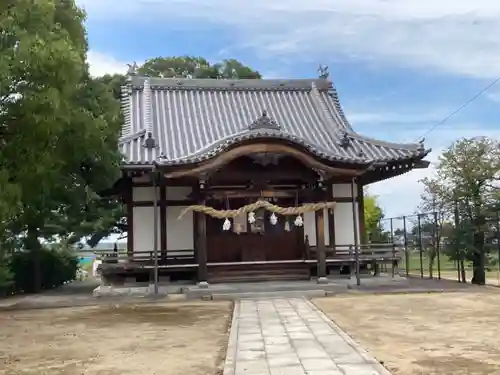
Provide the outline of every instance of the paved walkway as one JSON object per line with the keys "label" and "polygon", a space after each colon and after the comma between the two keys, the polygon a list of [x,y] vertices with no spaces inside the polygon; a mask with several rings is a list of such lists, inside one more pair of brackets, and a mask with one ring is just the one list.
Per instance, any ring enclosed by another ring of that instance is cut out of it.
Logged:
{"label": "paved walkway", "polygon": [[282,299],[244,300],[236,303],[230,336],[224,375],[391,375],[378,362],[356,344],[309,301],[298,298]]}

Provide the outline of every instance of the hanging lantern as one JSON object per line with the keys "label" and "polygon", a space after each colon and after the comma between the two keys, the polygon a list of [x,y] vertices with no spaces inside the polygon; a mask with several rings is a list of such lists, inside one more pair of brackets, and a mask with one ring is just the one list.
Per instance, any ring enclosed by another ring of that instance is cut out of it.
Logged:
{"label": "hanging lantern", "polygon": [[303,220],[301,216],[302,215],[298,215],[295,220],[294,223],[294,225],[298,227],[302,227],[303,225]]}
{"label": "hanging lantern", "polygon": [[255,215],[255,213],[254,212],[250,212],[248,215],[248,223],[250,224],[254,224],[256,220]]}
{"label": "hanging lantern", "polygon": [[284,229],[286,232],[290,232],[291,230],[290,224],[289,224],[288,220],[285,222]]}
{"label": "hanging lantern", "polygon": [[272,215],[270,217],[270,222],[272,225],[276,225],[278,221],[278,219],[276,215],[274,214],[276,213],[272,213]]}
{"label": "hanging lantern", "polygon": [[224,222],[222,227],[223,231],[229,231],[231,228],[231,223],[227,217]]}

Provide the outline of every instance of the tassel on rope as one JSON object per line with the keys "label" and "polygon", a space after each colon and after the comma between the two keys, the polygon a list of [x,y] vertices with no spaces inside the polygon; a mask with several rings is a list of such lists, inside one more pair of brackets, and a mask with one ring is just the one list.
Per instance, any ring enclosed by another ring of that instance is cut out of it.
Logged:
{"label": "tassel on rope", "polygon": [[308,203],[297,207],[281,207],[266,201],[260,200],[252,204],[246,205],[234,210],[218,210],[208,206],[202,205],[195,205],[189,206],[182,211],[178,218],[179,219],[183,217],[186,213],[191,211],[200,212],[215,218],[222,219],[234,218],[241,215],[256,211],[260,208],[264,208],[269,211],[279,215],[297,216],[308,212],[312,212],[327,208],[334,208],[335,202]]}

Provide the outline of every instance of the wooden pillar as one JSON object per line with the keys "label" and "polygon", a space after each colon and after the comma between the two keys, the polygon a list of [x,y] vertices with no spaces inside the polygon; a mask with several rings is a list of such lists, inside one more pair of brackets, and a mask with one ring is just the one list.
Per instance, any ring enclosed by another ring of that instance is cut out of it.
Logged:
{"label": "wooden pillar", "polygon": [[160,185],[160,200],[159,204],[160,214],[160,247],[161,257],[164,261],[167,257],[167,199],[167,194],[165,181],[162,177]]}
{"label": "wooden pillar", "polygon": [[[336,252],[335,227],[335,221],[334,208],[332,208],[327,210],[328,218],[328,228],[329,244],[332,249],[333,253],[334,256]],[[328,197],[327,201],[330,201],[333,197],[333,188],[331,184],[330,184],[327,191]]]}
{"label": "wooden pillar", "polygon": [[318,283],[325,282],[326,280],[326,259],[325,242],[324,219],[324,210],[315,211],[316,232],[317,266],[317,271]]}
{"label": "wooden pillar", "polygon": [[[197,225],[196,229],[197,233],[197,237],[195,242],[196,250],[196,255],[198,266],[198,282],[199,287],[208,287],[207,257],[207,244],[206,221],[206,216],[202,213],[196,212],[195,215],[197,215],[196,220],[195,219]],[[204,199],[199,202],[199,204],[206,204]]]}
{"label": "wooden pillar", "polygon": [[134,227],[133,222],[134,218],[133,211],[133,182],[132,178],[127,178],[128,180],[126,187],[125,195],[125,199],[127,220],[127,256],[132,258],[134,250]]}
{"label": "wooden pillar", "polygon": [[368,242],[368,235],[366,232],[365,220],[364,207],[364,192],[363,185],[359,182],[357,186],[358,202],[358,211],[360,238],[360,243],[363,244],[367,244]]}
{"label": "wooden pillar", "polygon": [[[354,236],[354,245],[355,263],[354,263],[356,274],[357,283],[358,287],[360,284],[359,251],[360,251],[359,240],[359,229],[360,229],[358,220],[358,216],[356,210],[356,206],[360,206],[355,204],[360,198],[358,195],[358,200],[355,198],[357,190],[356,187],[357,181],[354,177],[351,182],[352,207],[353,226]],[[352,274],[352,268],[351,271]]]}

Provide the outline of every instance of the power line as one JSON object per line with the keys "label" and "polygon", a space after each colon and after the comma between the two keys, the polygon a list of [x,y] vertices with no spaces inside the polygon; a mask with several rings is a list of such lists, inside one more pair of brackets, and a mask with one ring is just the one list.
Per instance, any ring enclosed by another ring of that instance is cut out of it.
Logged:
{"label": "power line", "polygon": [[415,140],[418,140],[426,136],[442,125],[452,117],[454,116],[465,108],[486,92],[492,87],[500,81],[500,76],[497,78],[488,85],[485,87],[466,102],[464,103],[453,112],[447,116],[428,130],[420,137]]}

